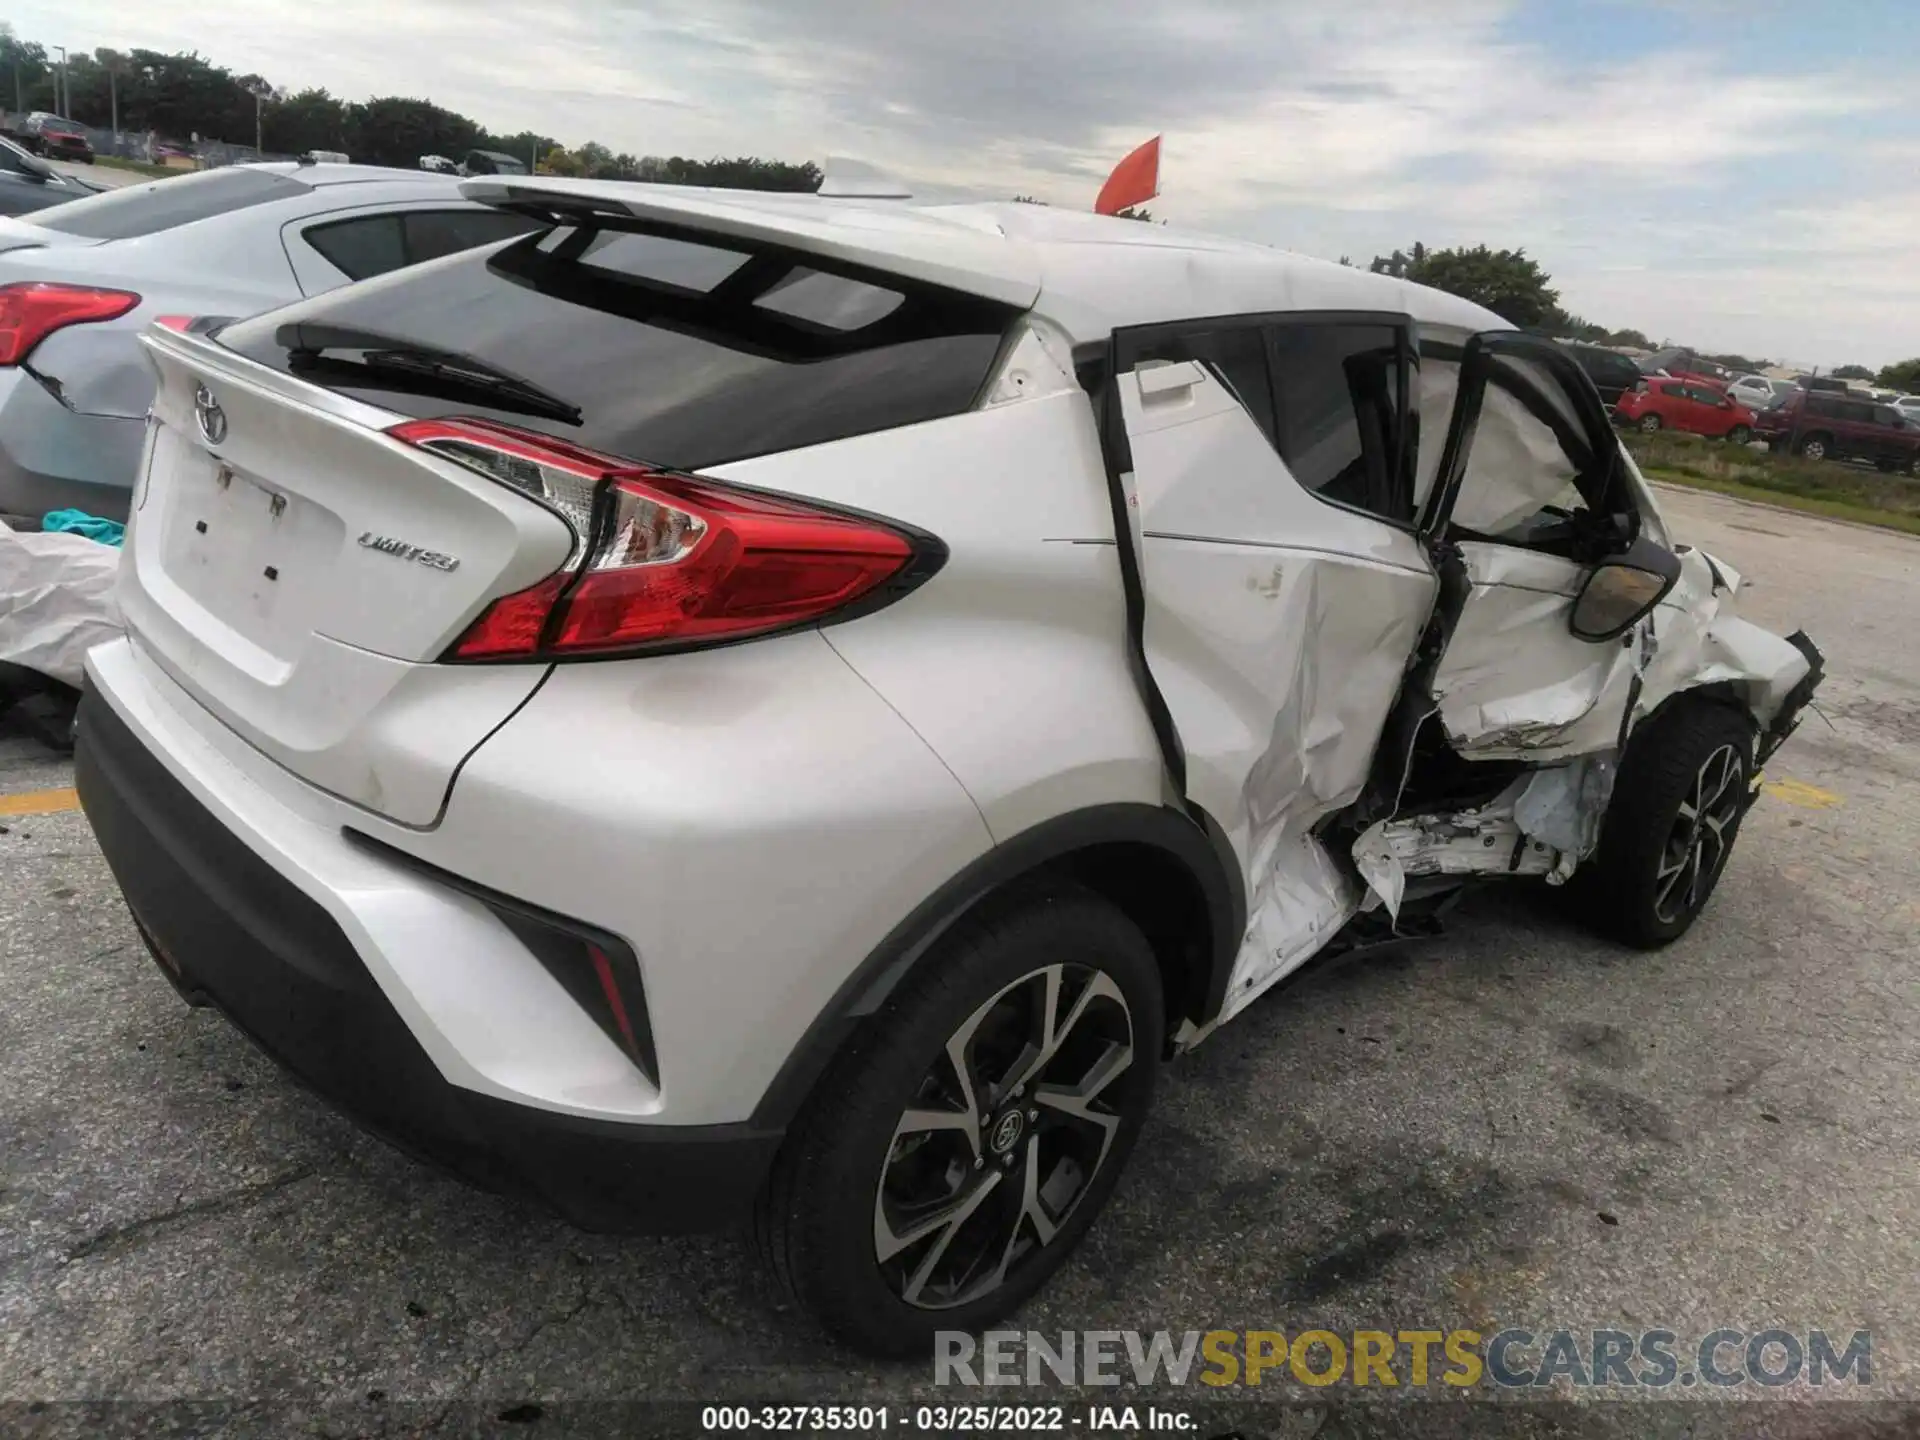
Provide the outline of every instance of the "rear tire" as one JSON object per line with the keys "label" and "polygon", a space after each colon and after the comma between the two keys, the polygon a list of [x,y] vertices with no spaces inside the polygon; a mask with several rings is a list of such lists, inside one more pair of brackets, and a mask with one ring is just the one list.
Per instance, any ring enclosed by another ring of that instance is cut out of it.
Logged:
{"label": "rear tire", "polygon": [[802,1307],[836,1338],[872,1356],[926,1355],[937,1330],[976,1330],[1011,1311],[1041,1287],[1079,1242],[1111,1194],[1149,1106],[1163,1034],[1161,984],[1155,956],[1139,929],[1107,902],[1073,887],[1034,892],[957,926],[830,1072],[789,1136],[755,1212],[755,1239],[763,1259]]}
{"label": "rear tire", "polygon": [[1658,432],[1662,427],[1663,422],[1660,415],[1650,413],[1640,417],[1637,423],[1637,427],[1643,434],[1652,434]]}
{"label": "rear tire", "polygon": [[1750,443],[1752,437],[1752,433],[1749,427],[1743,424],[1737,424],[1729,431],[1726,438],[1730,444],[1743,447]]}
{"label": "rear tire", "polygon": [[1570,894],[1597,930],[1638,949],[1660,948],[1683,935],[1707,904],[1736,842],[1752,771],[1752,728],[1738,711],[1711,702],[1682,700],[1634,736],[1618,775],[1596,853],[1575,875]]}

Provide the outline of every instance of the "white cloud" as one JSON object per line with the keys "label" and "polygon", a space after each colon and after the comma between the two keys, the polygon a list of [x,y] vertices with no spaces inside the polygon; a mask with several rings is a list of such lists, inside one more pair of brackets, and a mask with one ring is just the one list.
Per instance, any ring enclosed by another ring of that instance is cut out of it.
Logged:
{"label": "white cloud", "polygon": [[1910,148],[1886,129],[1898,91],[1861,71],[1798,66],[1783,48],[1780,74],[1741,70],[1718,48],[1598,59],[1581,47],[1515,39],[1522,0],[1433,0],[1330,6],[1319,0],[1185,0],[1177,7],[1116,6],[1109,0],[979,0],[943,7],[884,0],[560,0],[536,6],[492,0],[175,0],[16,0],[11,19],[22,36],[82,47],[196,48],[228,67],[356,98],[375,93],[423,94],[500,130],[527,128],[640,153],[752,153],[789,158],[852,154],[937,188],[1088,204],[1111,163],[1150,133],[1166,132],[1160,216],[1358,258],[1411,241],[1523,245],[1557,275],[1568,307],[1613,323],[1765,350],[1833,348],[1833,358],[1891,358],[1920,348],[1920,297],[1902,264],[1920,202],[1859,201],[1825,214],[1762,215],[1729,200],[1735,170],[1765,157],[1903,161]]}

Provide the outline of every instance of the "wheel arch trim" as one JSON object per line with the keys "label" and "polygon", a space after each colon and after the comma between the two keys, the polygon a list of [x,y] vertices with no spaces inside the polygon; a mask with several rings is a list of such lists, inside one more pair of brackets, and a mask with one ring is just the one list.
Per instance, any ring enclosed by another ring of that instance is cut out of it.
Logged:
{"label": "wheel arch trim", "polygon": [[[1145,848],[1185,872],[1200,893],[1207,917],[1207,944],[1198,960],[1206,969],[1196,993],[1202,997],[1197,1024],[1217,1016],[1246,919],[1245,892],[1230,844],[1217,823],[1202,814],[1201,823],[1172,808],[1138,803],[1111,803],[1070,812],[1046,820],[994,847],[955,875],[900,921],[851,973],[794,1046],[754,1110],[751,1122],[755,1127],[782,1128],[790,1124],[836,1058],[953,927],[983,903],[1077,855],[1115,845]],[[1175,1000],[1169,996],[1169,1022],[1174,1019]]]}

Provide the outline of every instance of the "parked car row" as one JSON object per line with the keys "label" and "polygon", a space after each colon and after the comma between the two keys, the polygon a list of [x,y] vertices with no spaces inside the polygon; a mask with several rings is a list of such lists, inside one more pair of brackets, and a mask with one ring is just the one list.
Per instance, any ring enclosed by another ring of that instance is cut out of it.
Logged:
{"label": "parked car row", "polygon": [[1920,395],[1880,401],[1851,391],[1844,382],[1823,378],[1797,382],[1755,375],[1735,376],[1689,351],[1671,348],[1637,361],[1604,347],[1572,343],[1565,346],[1589,377],[1619,423],[1649,434],[1667,429],[1745,444],[1759,438],[1770,447],[1816,459],[1868,461],[1883,470],[1920,474]]}

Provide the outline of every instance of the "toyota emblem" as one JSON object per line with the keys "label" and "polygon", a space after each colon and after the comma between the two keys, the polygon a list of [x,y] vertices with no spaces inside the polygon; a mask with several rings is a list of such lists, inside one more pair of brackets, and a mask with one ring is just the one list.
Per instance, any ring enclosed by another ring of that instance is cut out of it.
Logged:
{"label": "toyota emblem", "polygon": [[220,445],[228,434],[228,424],[226,414],[207,386],[203,383],[197,385],[194,398],[194,406],[199,429],[208,445]]}

